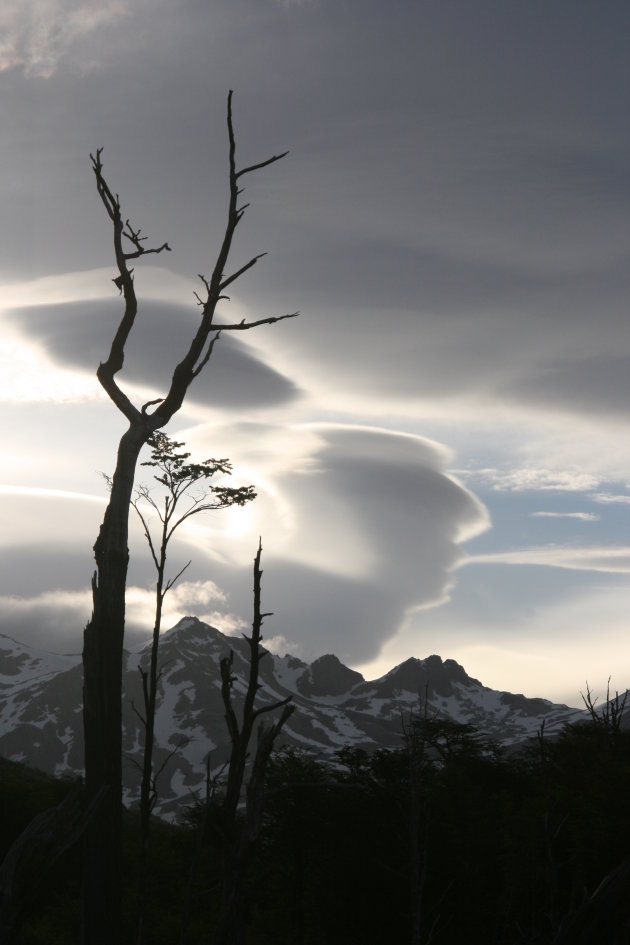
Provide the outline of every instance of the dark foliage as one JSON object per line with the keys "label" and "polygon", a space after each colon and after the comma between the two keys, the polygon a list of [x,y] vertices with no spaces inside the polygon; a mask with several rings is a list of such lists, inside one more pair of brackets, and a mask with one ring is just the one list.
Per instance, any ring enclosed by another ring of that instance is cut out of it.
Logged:
{"label": "dark foliage", "polygon": [[[331,764],[299,750],[283,750],[274,755],[268,767],[264,823],[248,868],[243,905],[246,941],[252,945],[369,945],[384,942],[459,945],[462,941],[498,945],[630,945],[630,814],[625,798],[630,776],[630,732],[594,721],[567,728],[559,739],[542,738],[526,751],[500,753],[472,731],[431,721],[430,727],[410,726],[404,748],[370,754],[346,747]],[[179,828],[157,823],[149,886],[150,943],[177,945],[181,907],[204,808],[201,804]],[[28,945],[76,941],[79,861],[71,850],[51,880],[19,942]],[[210,942],[219,903],[222,800],[220,790],[206,813],[201,855],[192,893],[188,942]],[[5,848],[33,812],[58,801],[68,785],[35,776],[20,767],[3,779],[1,837]],[[129,815],[128,869],[133,872],[135,818]]]}

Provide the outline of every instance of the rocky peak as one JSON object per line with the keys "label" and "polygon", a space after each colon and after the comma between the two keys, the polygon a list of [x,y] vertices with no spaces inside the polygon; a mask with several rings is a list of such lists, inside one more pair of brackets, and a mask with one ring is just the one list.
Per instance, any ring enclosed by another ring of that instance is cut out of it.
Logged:
{"label": "rocky peak", "polygon": [[353,670],[346,666],[333,654],[327,654],[313,661],[308,671],[298,680],[298,688],[304,695],[321,696],[336,696],[346,694],[355,686],[365,681],[363,677],[359,672]]}
{"label": "rocky peak", "polygon": [[462,666],[452,659],[443,660],[439,655],[432,655],[424,659],[410,658],[397,666],[377,682],[379,696],[390,698],[403,691],[417,694],[419,698],[423,698],[426,691],[429,698],[438,695],[444,697],[454,695],[453,684],[457,683],[466,687],[481,686],[478,681],[469,677]]}

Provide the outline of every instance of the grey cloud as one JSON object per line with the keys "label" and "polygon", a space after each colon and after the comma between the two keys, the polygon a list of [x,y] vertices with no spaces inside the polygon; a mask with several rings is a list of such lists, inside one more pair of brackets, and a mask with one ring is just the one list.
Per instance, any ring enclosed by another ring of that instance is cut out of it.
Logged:
{"label": "grey cloud", "polygon": [[[145,26],[146,50],[131,50],[128,35],[111,55],[117,66],[73,84],[62,75],[29,92],[12,78],[6,89],[14,107],[2,158],[11,226],[1,233],[0,264],[29,269],[39,258],[53,269],[102,264],[111,257],[109,225],[97,203],[87,164],[88,148],[105,143],[106,171],[133,221],[158,240],[169,238],[175,250],[168,262],[184,274],[203,271],[221,233],[226,198],[224,109],[228,85],[234,87],[239,157],[248,162],[289,146],[291,157],[246,182],[252,205],[239,232],[238,259],[269,249],[272,257],[239,285],[239,294],[256,311],[303,310],[305,324],[298,329],[306,357],[328,381],[377,398],[482,396],[487,400],[507,398],[539,409],[538,378],[558,363],[557,389],[562,408],[616,410],[617,385],[594,377],[585,397],[579,391],[583,352],[607,358],[606,335],[615,336],[615,356],[625,357],[629,281],[623,247],[628,245],[628,131],[624,97],[629,65],[623,40],[628,11],[618,4],[576,18],[565,3],[538,13],[521,3],[499,11],[496,5],[409,6],[393,15],[377,2],[365,2],[361,18],[330,4],[304,4],[291,9],[241,0],[208,6],[187,1],[175,12],[164,3]],[[291,381],[279,381],[274,403],[289,397]]]}
{"label": "grey cloud", "polygon": [[[411,622],[412,631],[422,654],[436,650],[443,656],[465,646],[499,646],[520,639],[523,652],[531,654],[537,653],[551,635],[566,644],[568,654],[578,632],[586,634],[585,628],[577,628],[574,622],[561,619],[564,604],[578,602],[583,594],[598,593],[605,597],[619,585],[619,574],[589,573],[583,571],[534,566],[522,567],[488,563],[475,565],[474,558],[470,565],[460,570],[449,603],[444,607],[430,611],[419,611],[413,615]],[[547,612],[552,615],[554,626],[538,619]]]}
{"label": "grey cloud", "polygon": [[[95,568],[91,544],[97,533],[96,528],[91,541],[86,541],[84,547],[64,541],[61,537],[55,542],[43,542],[0,549],[0,632],[34,646],[56,652],[82,652],[83,631],[91,611],[90,581]],[[132,527],[131,544],[131,558],[127,587],[138,586],[149,590],[154,587],[155,571],[142,537],[136,534]],[[152,611],[148,610],[142,623],[131,609],[126,622],[126,646],[130,648],[146,639],[151,625]],[[176,545],[169,557],[169,574],[174,574],[188,562]],[[194,562],[189,573],[195,574]]]}
{"label": "grey cloud", "polygon": [[[626,276],[584,278],[528,285],[517,278],[511,286],[508,272],[498,274],[495,283],[488,272],[467,278],[467,269],[455,270],[448,286],[448,271],[429,268],[428,284],[413,289],[414,274],[410,264],[407,271],[408,300],[402,286],[399,300],[396,280],[388,284],[384,270],[371,302],[366,297],[370,287],[356,270],[357,299],[352,300],[350,287],[343,312],[322,309],[322,301],[304,306],[309,314],[284,344],[290,345],[293,364],[305,357],[295,345],[298,341],[311,362],[316,359],[327,366],[327,390],[331,373],[339,390],[384,402],[402,397],[434,400],[468,397],[483,399],[486,403],[510,401],[534,409],[553,406],[579,414],[618,414],[627,410],[630,348],[630,324],[624,314],[630,285]],[[390,290],[393,299],[389,305],[384,297]]]}
{"label": "grey cloud", "polygon": [[552,360],[533,367],[529,377],[510,382],[505,391],[508,396],[517,401],[525,401],[556,410],[566,409],[584,414],[627,417],[630,410],[630,354],[617,356],[596,356],[563,360]]}
{"label": "grey cloud", "polygon": [[[434,445],[416,438],[391,435],[381,431],[346,428],[319,428],[322,446],[315,472],[285,478],[283,487],[293,505],[299,524],[299,545],[308,550],[309,541],[317,542],[321,556],[310,565],[289,560],[273,551],[273,533],[269,537],[265,567],[266,597],[275,614],[269,635],[280,634],[314,656],[329,649],[356,663],[376,656],[383,644],[395,634],[407,609],[432,604],[444,598],[452,581],[451,573],[462,553],[458,543],[463,533],[476,534],[488,525],[485,510],[474,496],[443,473],[443,454]],[[357,575],[344,573],[347,562],[340,559],[347,541],[345,530],[358,521],[357,548],[365,548],[372,563]],[[326,504],[331,496],[340,502],[340,514],[335,518]],[[320,515],[326,526],[318,528]]]}
{"label": "grey cloud", "polygon": [[[27,194],[36,192],[39,205],[30,209],[44,220],[32,231],[48,257],[62,248],[90,259],[107,244],[93,224],[98,215],[84,162],[89,148],[104,143],[116,185],[139,225],[151,228],[160,217],[180,254],[176,266],[185,265],[210,238],[208,214],[225,205],[224,97],[229,86],[237,90],[239,153],[258,157],[281,147],[292,147],[291,162],[251,183],[255,206],[266,212],[248,216],[245,238],[264,236],[284,218],[283,203],[296,221],[295,236],[314,223],[356,235],[386,229],[388,241],[397,234],[403,243],[442,240],[445,229],[449,246],[467,241],[469,252],[496,231],[495,251],[515,242],[520,258],[533,251],[543,260],[540,234],[562,221],[571,202],[558,204],[559,182],[597,186],[610,162],[584,159],[578,142],[593,135],[601,152],[627,137],[623,96],[628,67],[623,37],[628,14],[616,4],[607,14],[584,15],[583,33],[562,4],[542,16],[525,6],[511,5],[509,15],[482,13],[463,2],[443,8],[409,5],[394,15],[379,3],[363,3],[361,17],[331,4],[304,5],[287,16],[281,5],[229,1],[207,5],[183,1],[176,9],[164,3],[142,21],[143,49],[134,48],[135,30],[120,30],[111,46],[106,73],[71,84],[61,78],[48,90],[9,89],[16,104],[36,111],[40,120],[8,128],[7,138],[21,143],[19,154],[8,153],[7,179],[28,181]],[[572,249],[576,232],[590,233],[593,202],[588,213],[577,207],[563,235]],[[74,229],[65,229],[69,186],[73,191]],[[530,151],[523,167],[515,153],[525,141]],[[608,226],[590,246],[593,252],[607,239]],[[34,129],[46,138],[46,148],[33,139]],[[614,167],[624,163],[621,153],[611,158]],[[595,58],[594,49],[604,46],[606,57]],[[282,200],[284,182],[293,181]],[[59,241],[60,226],[69,242]],[[544,159],[550,145],[555,157]],[[616,197],[623,199],[622,179]]]}
{"label": "grey cloud", "polygon": [[[101,361],[106,360],[121,313],[121,307],[114,302],[88,301],[18,309],[10,317],[24,335],[40,342],[51,356],[61,363],[92,373]],[[216,346],[210,363],[191,388],[190,398],[220,408],[249,410],[289,402],[299,396],[298,388],[291,380],[267,366],[235,339],[223,335]],[[183,357],[196,329],[196,311],[194,306],[186,307],[150,301],[140,303],[136,324],[128,342],[124,369],[119,376],[122,384],[126,381],[146,385],[166,393],[175,364]]]}
{"label": "grey cloud", "polygon": [[89,596],[86,591],[82,598],[71,599],[67,597],[55,600],[51,597],[17,602],[13,600],[7,605],[0,601],[3,605],[0,611],[0,633],[33,647],[55,653],[70,654],[81,654],[83,630],[90,616],[89,603]]}
{"label": "grey cloud", "polygon": [[360,508],[363,527],[388,573],[387,585],[418,595],[419,600],[444,587],[446,574],[462,554],[457,543],[463,533],[483,530],[487,522],[483,506],[470,492],[444,473],[444,456],[431,444],[423,440],[375,431],[334,429],[324,434],[328,449],[323,459],[328,488],[338,494],[346,505]]}
{"label": "grey cloud", "polygon": [[379,582],[359,581],[327,574],[286,562],[268,558],[266,565],[265,599],[275,608],[273,618],[268,619],[267,636],[283,635],[290,644],[297,644],[301,652],[311,659],[328,652],[334,652],[344,661],[357,663],[377,655],[384,642],[394,634],[404,615],[404,603],[392,589]]}
{"label": "grey cloud", "polygon": [[34,592],[41,593],[53,591],[59,588],[74,590],[89,586],[89,582],[94,569],[93,558],[89,544],[85,549],[69,547],[60,541],[54,544],[24,545],[0,549],[0,596],[7,595],[28,596]]}

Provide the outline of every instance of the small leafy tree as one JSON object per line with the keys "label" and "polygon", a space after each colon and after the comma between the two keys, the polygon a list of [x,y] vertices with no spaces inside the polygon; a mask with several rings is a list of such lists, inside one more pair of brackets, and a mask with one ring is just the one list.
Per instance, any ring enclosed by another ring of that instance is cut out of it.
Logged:
{"label": "small leafy tree", "polygon": [[[144,941],[144,917],[146,902],[146,877],[151,813],[157,799],[157,779],[164,766],[154,773],[153,760],[155,717],[159,676],[158,655],[164,600],[189,565],[190,561],[172,578],[165,577],[168,547],[175,532],[186,520],[202,512],[244,505],[257,497],[253,486],[231,487],[208,484],[216,474],[229,475],[233,469],[228,459],[208,459],[199,463],[189,462],[191,453],[182,451],[183,443],[172,440],[163,432],[157,431],[148,439],[152,458],[140,464],[155,469],[154,480],[166,489],[161,501],[155,498],[149,486],[139,485],[132,504],[141,522],[157,574],[155,593],[155,614],[149,668],[138,667],[142,680],[144,714],[132,705],[144,728],[140,807],[141,833],[140,842],[140,900],[139,943]],[[152,531],[147,511],[155,513],[160,524],[156,537]]]}

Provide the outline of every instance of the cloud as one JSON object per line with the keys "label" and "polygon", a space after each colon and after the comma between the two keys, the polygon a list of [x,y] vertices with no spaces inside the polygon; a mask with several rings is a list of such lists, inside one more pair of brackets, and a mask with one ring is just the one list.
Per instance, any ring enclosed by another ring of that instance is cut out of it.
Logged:
{"label": "cloud", "polygon": [[0,356],[0,401],[6,404],[49,403],[75,403],[100,397],[100,393],[94,379],[65,370],[55,365],[37,345],[24,340],[19,334],[7,326],[4,332],[4,339]]}
{"label": "cloud", "polygon": [[581,571],[595,571],[609,573],[630,573],[630,547],[567,547],[556,545],[526,548],[518,550],[472,555],[462,561],[462,565],[498,564],[543,566]]}
{"label": "cloud", "polygon": [[[23,243],[60,265],[60,247],[69,247],[90,265],[110,250],[91,223],[97,219],[89,183],[80,186],[65,173],[91,132],[126,145],[113,154],[115,182],[133,197],[133,216],[174,241],[179,261],[197,260],[208,239],[208,212],[199,207],[223,207],[223,148],[208,143],[207,127],[224,120],[222,94],[214,96],[207,121],[199,123],[197,90],[230,76],[238,90],[238,122],[248,154],[286,145],[294,150],[291,159],[253,183],[254,205],[265,213],[246,217],[242,235],[254,245],[277,250],[253,284],[240,283],[254,306],[262,296],[309,312],[300,328],[284,330],[304,342],[302,356],[274,369],[294,379],[312,375],[325,408],[349,402],[372,417],[397,407],[417,417],[419,403],[428,411],[527,408],[536,415],[552,411],[619,416],[628,400],[628,325],[624,315],[629,283],[622,248],[627,245],[627,133],[618,80],[608,88],[606,115],[615,134],[601,134],[602,113],[573,58],[549,62],[544,80],[537,59],[509,69],[498,51],[533,27],[528,11],[495,26],[503,41],[491,41],[470,13],[458,11],[483,51],[483,70],[446,42],[448,14],[418,10],[390,18],[373,3],[359,20],[321,4],[321,16],[286,15],[277,4],[239,3],[238,28],[232,4],[186,4],[185,14],[159,2],[159,14],[144,17],[142,50],[126,47],[104,85],[79,86],[67,120],[22,141],[22,152],[57,155],[44,166],[8,155],[6,178],[30,195],[43,179],[56,200],[37,190],[38,227],[23,234]],[[24,259],[12,230],[3,256]],[[544,18],[550,36],[563,36],[555,15]],[[512,107],[511,93],[533,104],[526,114]],[[31,218],[23,204],[13,204],[16,225]],[[553,71],[554,97],[540,94]],[[609,59],[627,69],[617,44]],[[68,216],[66,240],[59,238],[60,218]],[[189,142],[182,159],[178,141]],[[597,36],[606,28],[592,21]]]}
{"label": "cloud", "polygon": [[60,553],[83,545],[89,551],[94,541],[104,509],[104,499],[93,495],[83,495],[69,491],[36,487],[6,486],[0,491],[0,506],[3,526],[0,535],[0,549],[7,549],[14,554],[18,549],[33,546],[41,550],[48,549],[51,556],[51,565],[55,564],[55,546]]}
{"label": "cloud", "polygon": [[550,512],[540,511],[530,513],[530,517],[535,518],[568,519],[572,519],[589,522],[600,521],[600,516],[594,513],[578,512]]}
{"label": "cloud", "polygon": [[[116,25],[129,15],[129,4],[118,0],[43,0],[4,0],[0,16],[0,72],[18,68],[22,69],[27,77],[50,78],[56,70],[61,60],[65,59],[77,43],[88,38],[104,27]],[[89,58],[82,57],[81,63],[84,69],[96,66],[98,60],[93,46]]]}
{"label": "cloud", "polygon": [[[276,474],[272,491],[262,491],[252,508],[257,510],[256,531],[263,536],[264,598],[274,615],[268,633],[290,640],[308,658],[333,650],[343,659],[355,661],[372,657],[404,621],[407,610],[438,605],[448,597],[455,569],[463,554],[460,544],[488,527],[488,515],[479,501],[444,470],[448,454],[437,444],[416,436],[398,435],[376,428],[318,424],[294,429],[291,440],[298,441],[303,434],[312,453],[307,463],[303,459],[298,470],[290,472],[291,455],[286,456],[288,468]],[[216,581],[228,594],[233,612],[249,614],[250,565],[234,569],[214,560],[211,565]],[[254,547],[251,541],[241,560],[252,558]]]}
{"label": "cloud", "polygon": [[576,468],[558,469],[531,467],[504,469],[492,467],[461,471],[469,481],[487,486],[498,492],[550,491],[567,492],[586,492],[599,486],[599,479],[591,473]]}
{"label": "cloud", "polygon": [[[94,375],[97,365],[106,358],[121,315],[121,306],[116,301],[86,300],[19,308],[4,315],[13,331],[19,330],[23,337],[40,345],[58,364]],[[246,343],[223,334],[215,347],[211,361],[190,389],[190,400],[209,404],[215,409],[253,409],[287,403],[298,397],[299,389],[293,381],[266,365],[249,350]],[[165,395],[176,363],[185,355],[200,318],[194,304],[187,306],[150,299],[141,304],[137,321],[126,347],[125,367],[119,376],[121,384],[129,383]]]}
{"label": "cloud", "polygon": [[[83,631],[91,613],[92,603],[91,594],[87,582],[84,590],[68,590],[59,587],[29,596],[0,594],[0,632],[33,646],[54,652],[69,653],[81,652]],[[167,594],[163,613],[162,628],[165,632],[184,616],[192,613],[211,625],[220,626],[223,632],[232,633],[244,629],[243,621],[229,612],[225,595],[211,580],[192,582],[183,581]],[[145,644],[151,636],[154,622],[155,590],[149,585],[142,587],[129,584],[126,597],[126,624],[125,647],[132,650]]]}
{"label": "cloud", "polygon": [[[84,588],[72,590],[57,587],[34,594],[0,594],[0,632],[34,646],[56,652],[80,652],[82,647],[82,633],[91,613],[92,599],[87,579]],[[167,631],[184,616],[192,614],[229,634],[245,629],[247,623],[230,612],[226,596],[212,580],[182,581],[169,591],[165,599],[161,630]],[[131,650],[145,644],[152,634],[155,611],[155,589],[149,581],[145,587],[128,584],[126,599],[126,624],[125,647]]]}
{"label": "cloud", "polygon": [[81,501],[94,502],[102,506],[104,502],[103,496],[91,495],[87,495],[67,490],[47,488],[48,487],[32,487],[28,486],[0,484],[0,494],[18,496],[29,498],[69,499]]}
{"label": "cloud", "polygon": [[591,495],[590,498],[595,502],[606,505],[617,504],[625,505],[630,504],[630,495],[605,493],[596,493]]}
{"label": "cloud", "polygon": [[[227,634],[234,633],[246,628],[246,621],[230,612],[227,596],[213,580],[188,581],[182,580],[169,590],[164,602],[161,627],[163,632],[167,631],[185,616],[194,615],[205,622],[220,629]],[[144,644],[153,631],[155,609],[155,588],[149,584],[143,588],[131,583],[127,590],[126,601],[126,629],[125,646],[129,649]]]}
{"label": "cloud", "polygon": [[[263,535],[264,605],[275,612],[267,630],[280,646],[282,636],[300,653],[311,658],[332,650],[348,661],[371,658],[402,623],[408,610],[434,606],[447,598],[463,553],[461,543],[488,528],[488,516],[482,504],[445,470],[449,455],[439,444],[419,437],[357,426],[316,424],[287,429],[249,422],[238,431],[242,444],[250,444],[238,477],[249,463],[260,468],[259,498],[245,510],[235,510],[234,521],[214,512],[179,530],[168,561],[173,574],[191,557],[194,565],[168,597],[165,624],[191,612],[231,633],[251,621],[251,563],[259,535]],[[5,632],[16,636],[14,624],[31,639],[76,639],[86,619],[82,580],[87,588],[93,567],[90,551],[101,515],[97,501],[86,505],[63,490],[21,489],[4,496],[8,511],[0,593],[24,597],[20,606],[9,606]],[[154,574],[141,532],[132,519],[128,609],[129,640],[142,640],[152,625]],[[203,428],[196,428],[195,450],[204,443]],[[77,516],[77,509],[94,505],[93,514]],[[238,525],[243,513],[251,510],[253,517]]]}
{"label": "cloud", "polygon": [[626,572],[591,571],[545,566],[541,559],[522,564],[512,559],[508,567],[498,554],[496,560],[476,561],[476,555],[467,560],[476,567],[460,567],[448,603],[437,609],[412,612],[398,632],[389,639],[376,659],[355,667],[372,679],[410,656],[423,658],[432,653],[458,660],[470,674],[491,687],[578,705],[585,677],[599,685],[612,671],[618,684],[625,687],[630,676],[630,660],[627,656],[627,616],[630,603],[630,586]]}
{"label": "cloud", "polygon": [[0,632],[27,644],[58,653],[79,653],[82,645],[82,631],[89,617],[91,608],[91,596],[87,587],[82,591],[74,591],[57,589],[30,596],[0,595]]}
{"label": "cloud", "polygon": [[[112,278],[112,266],[66,272],[24,280],[2,283],[0,301],[2,309],[15,309],[32,306],[63,304],[80,301],[102,301],[104,288],[110,285]],[[181,304],[181,297],[191,296],[191,282],[161,266],[143,266],[142,273],[136,276],[137,281],[142,287],[142,293],[153,299]]]}
{"label": "cloud", "polygon": [[[550,407],[555,410],[568,409],[584,414],[616,414],[625,418],[628,413],[628,404],[630,400],[630,355],[601,353],[590,357],[576,356],[568,358],[556,357],[540,358],[537,364],[533,364],[526,377],[517,377],[510,380],[506,386],[506,394],[517,400]],[[627,340],[619,335],[620,349],[626,346]]]}

